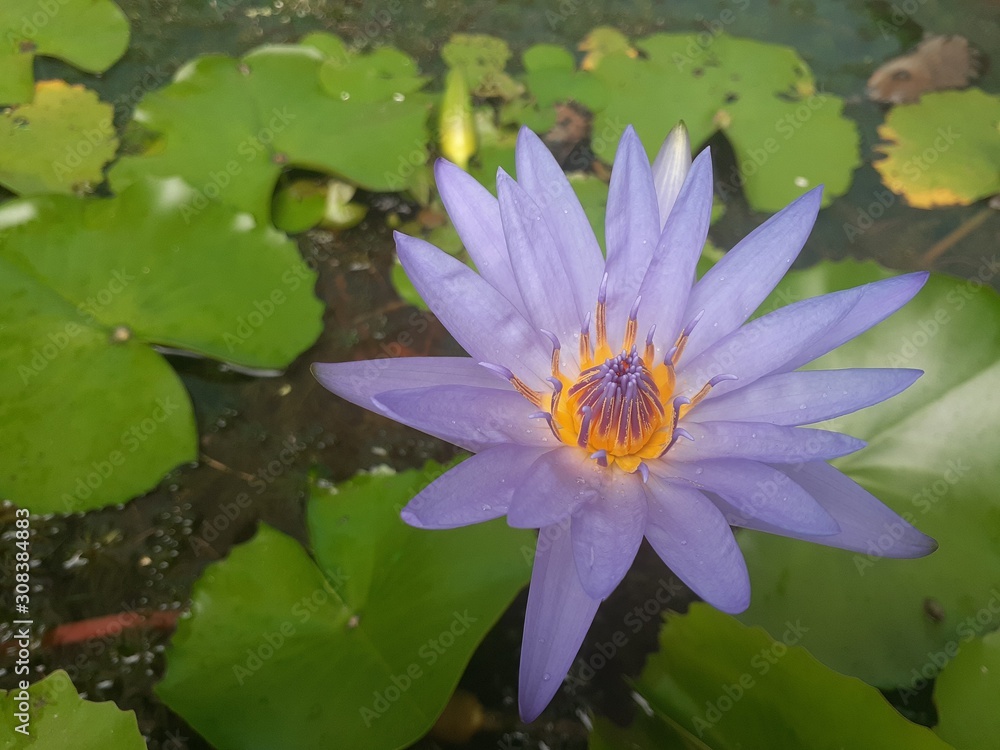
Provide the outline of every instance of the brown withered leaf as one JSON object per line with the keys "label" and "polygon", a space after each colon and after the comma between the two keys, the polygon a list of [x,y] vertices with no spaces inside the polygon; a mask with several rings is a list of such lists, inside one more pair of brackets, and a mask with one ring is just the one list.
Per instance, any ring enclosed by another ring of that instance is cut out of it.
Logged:
{"label": "brown withered leaf", "polygon": [[923,93],[948,89],[958,89],[967,87],[981,72],[982,60],[979,52],[962,36],[935,35],[927,37],[910,52],[892,59],[882,65],[872,74],[867,83],[867,97],[874,101],[892,104],[912,103],[918,101]]}

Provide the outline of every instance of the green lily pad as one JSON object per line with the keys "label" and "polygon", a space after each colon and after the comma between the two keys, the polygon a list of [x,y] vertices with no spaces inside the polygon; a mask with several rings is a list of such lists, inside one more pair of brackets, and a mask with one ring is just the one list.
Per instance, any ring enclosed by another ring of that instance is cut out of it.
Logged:
{"label": "green lily pad", "polygon": [[[939,722],[934,730],[957,750],[979,750],[990,747],[1000,736],[1000,633],[994,632],[979,638],[971,639],[961,645],[961,651],[944,667],[935,684],[934,699],[938,710]],[[1000,615],[1000,592],[995,600],[994,612]]]}
{"label": "green lily pad", "polygon": [[868,750],[948,750],[948,746],[925,727],[908,722],[873,688],[822,666],[799,642],[805,627],[799,618],[788,623],[780,637],[774,640],[761,629],[745,627],[731,617],[701,603],[695,603],[685,616],[669,616],[660,636],[660,650],[648,662],[635,687],[661,722],[672,721],[715,750],[742,750],[753,748],[772,750],[832,750],[836,748],[864,748]]}
{"label": "green lily pad", "polygon": [[[112,702],[94,702],[82,700],[65,670],[59,670],[25,688],[18,687],[8,691],[0,691],[0,709],[10,733],[0,739],[0,750],[17,750],[23,748],[34,750],[63,750],[71,747],[75,750],[145,750],[146,744],[141,734],[133,711],[122,711]],[[30,719],[22,720],[18,715],[27,706]]]}
{"label": "green lily pad", "polygon": [[296,541],[263,524],[252,541],[234,548],[228,559],[210,565],[194,587],[191,615],[180,622],[167,657],[167,673],[156,689],[161,698],[220,750],[270,750],[275,747],[361,747],[382,750],[405,747],[427,731],[444,708],[472,652],[530,575],[519,548],[532,543],[532,533],[510,529],[501,521],[448,531],[422,531],[404,525],[398,509],[442,469],[430,463],[423,471],[358,476],[332,490],[314,487],[307,514],[315,562]]}
{"label": "green lily pad", "polygon": [[279,185],[275,193],[272,209],[275,227],[290,234],[300,233],[319,225],[332,229],[346,229],[358,225],[367,215],[368,208],[365,204],[351,202],[357,190],[353,185],[330,179],[298,179]]}
{"label": "green lily pad", "polygon": [[587,72],[577,70],[575,59],[569,51],[556,45],[540,44],[527,49],[522,59],[525,70],[525,80],[533,101],[533,107],[523,107],[509,111],[517,117],[517,121],[540,133],[548,131],[555,123],[556,114],[554,104],[570,101],[575,101],[585,105],[593,111],[597,111],[607,106],[608,95],[601,83]]}
{"label": "green lily pad", "polygon": [[5,425],[4,451],[0,452],[0,494],[37,513],[78,511],[123,502],[153,487],[166,471],[197,456],[197,438],[190,404],[180,380],[149,344],[183,350],[252,368],[281,369],[317,338],[321,328],[322,304],[311,294],[316,276],[303,262],[294,244],[272,229],[256,227],[250,217],[214,203],[198,204],[196,191],[177,180],[140,182],[111,200],[50,196],[8,202],[0,210],[0,354],[8,365],[0,376],[0,422]]}
{"label": "green lily pad", "polygon": [[71,86],[62,81],[44,81],[37,84],[34,100],[29,104],[13,107],[0,113],[0,184],[17,194],[68,193],[90,191],[103,180],[103,166],[114,158],[119,143],[112,123],[113,111],[112,105],[100,102],[97,94],[79,85]]}
{"label": "green lily pad", "polygon": [[592,175],[576,173],[569,176],[569,182],[581,204],[601,247],[605,252],[605,221],[609,187],[604,181]]}
{"label": "green lily pad", "polygon": [[409,188],[422,178],[427,156],[429,99],[415,90],[424,84],[411,60],[398,51],[385,49],[370,55],[327,56],[343,43],[327,35],[312,35],[300,45],[262,46],[240,60],[219,55],[200,57],[180,70],[171,84],[146,96],[136,109],[135,122],[154,136],[141,155],[123,157],[108,174],[116,192],[145,175],[182,177],[208,199],[216,199],[253,214],[259,221],[268,221],[276,182],[283,169],[289,165],[331,174],[373,191],[395,191]]}
{"label": "green lily pad", "polygon": [[0,104],[21,104],[31,100],[34,88],[33,66],[35,57],[41,55],[58,58],[90,73],[104,72],[123,55],[128,46],[129,28],[127,18],[112,0],[4,0],[0,7]]}
{"label": "green lily pad", "polygon": [[309,179],[298,179],[278,186],[275,192],[272,208],[273,221],[277,228],[290,234],[301,233],[318,225],[325,214],[327,197],[327,187],[324,181]]}
{"label": "green lily pad", "polygon": [[326,57],[319,71],[320,82],[329,95],[337,99],[362,103],[381,103],[398,100],[403,101],[398,97],[412,94],[422,88],[429,79],[418,75],[416,62],[402,51],[389,47],[381,47],[364,56],[349,52],[339,38],[327,34],[326,43],[318,43],[319,33],[302,40],[302,46],[313,46],[325,52]]}
{"label": "green lily pad", "polygon": [[595,48],[600,54],[588,60],[593,74],[575,70],[572,57],[564,50],[547,46],[532,47],[525,55],[526,80],[543,113],[552,102],[573,98],[594,111],[592,147],[597,155],[610,163],[623,129],[631,123],[642,138],[652,159],[672,125],[684,120],[696,145],[721,129],[733,146],[737,162],[732,174],[724,176],[719,187],[735,192],[741,185],[751,206],[758,211],[777,211],[806,190],[825,182],[824,204],[847,191],[860,160],[857,127],[842,115],[843,99],[818,90],[813,75],[801,57],[790,47],[719,35],[705,46],[703,34],[658,34],[636,42],[641,56],[622,49],[620,40],[603,41]]}
{"label": "green lily pad", "polygon": [[510,175],[515,175],[515,150],[517,130],[497,125],[494,121],[494,113],[488,107],[474,111],[473,120],[477,146],[475,154],[467,171],[496,196],[496,177],[498,169],[502,168]]}
{"label": "green lily pad", "polygon": [[594,70],[603,58],[609,55],[623,54],[633,58],[638,56],[638,52],[631,45],[627,37],[615,28],[611,27],[598,27],[591,31],[578,45],[578,49],[587,53],[581,62],[581,68],[585,70]]}
{"label": "green lily pad", "polygon": [[[952,655],[946,651],[964,638],[1000,627],[1000,615],[983,609],[995,601],[1000,581],[1000,516],[998,442],[994,427],[1000,419],[1000,404],[994,396],[1000,372],[1000,297],[984,283],[1000,270],[994,258],[983,258],[974,283],[934,274],[920,294],[887,321],[817,361],[810,367],[911,367],[926,371],[912,388],[882,404],[832,421],[824,426],[867,440],[869,447],[833,463],[941,545],[937,551],[918,561],[878,558],[879,549],[892,545],[890,528],[868,554],[853,553],[755,532],[743,532],[739,538],[750,568],[753,591],[751,606],[741,619],[777,635],[799,617],[809,629],[801,643],[828,666],[881,687],[921,688]],[[790,273],[762,309],[889,276],[875,263],[843,262]]]}
{"label": "green lily pad", "polygon": [[512,53],[504,40],[484,34],[454,34],[442,48],[441,55],[446,64],[453,70],[461,70],[473,95],[485,98],[497,98],[507,101],[515,98],[523,93],[524,87],[508,75],[505,70],[507,63]]}
{"label": "green lily pad", "polygon": [[910,205],[920,208],[969,204],[1000,191],[1000,97],[974,88],[962,91],[949,91],[925,94],[918,103],[894,107],[879,128],[879,136],[888,143],[876,147],[887,158],[874,162],[885,184],[896,193],[903,195]]}

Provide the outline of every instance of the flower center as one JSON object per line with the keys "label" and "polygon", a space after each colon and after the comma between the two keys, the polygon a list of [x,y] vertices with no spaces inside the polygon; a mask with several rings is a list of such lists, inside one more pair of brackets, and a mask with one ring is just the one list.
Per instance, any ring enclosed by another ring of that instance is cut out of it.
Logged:
{"label": "flower center", "polygon": [[577,434],[577,443],[595,452],[602,450],[613,456],[631,455],[645,446],[651,436],[660,426],[665,414],[660,395],[660,384],[656,383],[650,371],[633,346],[630,352],[623,352],[599,365],[585,369],[567,392],[563,410],[555,416],[562,426],[570,427],[572,432]]}
{"label": "flower center", "polygon": [[617,464],[626,472],[642,471],[644,478],[648,472],[643,462],[662,456],[679,437],[692,438],[677,422],[719,382],[735,378],[731,375],[719,375],[711,379],[691,398],[673,395],[676,378],[675,366],[700,315],[688,324],[661,363],[655,363],[654,327],[650,330],[641,357],[636,345],[638,298],[631,309],[619,355],[613,355],[607,341],[606,324],[606,296],[607,278],[606,274],[599,292],[596,313],[596,349],[591,346],[589,313],[580,334],[580,373],[573,379],[560,371],[560,342],[554,334],[544,332],[553,344],[551,383],[554,391],[549,395],[532,390],[506,368],[486,365],[512,383],[519,392],[542,410],[532,416],[546,419],[556,437],[564,444],[585,448],[602,467]]}

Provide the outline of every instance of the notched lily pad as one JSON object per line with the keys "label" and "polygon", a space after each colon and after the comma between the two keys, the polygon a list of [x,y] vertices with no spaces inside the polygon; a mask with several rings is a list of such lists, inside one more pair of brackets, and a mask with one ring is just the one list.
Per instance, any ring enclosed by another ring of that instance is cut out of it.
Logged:
{"label": "notched lily pad", "polygon": [[485,98],[497,98],[507,101],[515,98],[523,93],[524,87],[505,72],[506,65],[511,56],[511,52],[505,40],[482,34],[454,34],[442,49],[441,55],[447,65],[454,70],[461,70],[473,95]]}
{"label": "notched lily pad", "polygon": [[0,357],[9,364],[0,374],[0,420],[4,425],[4,449],[0,454],[0,494],[38,513],[80,511],[125,501],[151,488],[168,470],[197,456],[197,436],[188,396],[172,369],[149,345],[157,344],[259,369],[283,368],[319,335],[323,305],[311,294],[316,275],[304,264],[294,244],[274,230],[257,227],[249,216],[214,203],[196,204],[197,193],[176,179],[138,183],[114,199],[82,199],[60,195],[8,202],[0,210]]}
{"label": "notched lily pad", "polygon": [[925,727],[906,721],[874,688],[824,667],[799,643],[808,627],[801,618],[790,621],[776,640],[759,628],[749,628],[705,604],[695,603],[685,616],[670,616],[660,635],[660,652],[651,657],[635,687],[654,713],[643,725],[659,724],[662,728],[688,734],[682,747],[701,747],[695,740],[715,750],[738,750],[742,748],[768,748],[772,750],[824,750],[828,748],[865,748],[869,750],[948,750],[948,746]]}
{"label": "notched lily pad", "polygon": [[[524,53],[527,84],[542,113],[554,102],[575,99],[595,113],[591,141],[595,154],[610,163],[621,133],[628,124],[634,125],[652,158],[671,127],[682,120],[687,124],[693,144],[699,144],[721,129],[734,147],[736,166],[720,183],[721,189],[733,192],[742,187],[751,206],[760,211],[775,212],[810,188],[825,183],[824,202],[846,192],[860,160],[856,125],[842,116],[843,99],[819,90],[808,66],[792,48],[718,34],[707,46],[701,34],[658,34],[635,42],[639,55],[614,36],[590,43],[599,54],[587,58],[587,71],[576,71],[571,56],[563,50],[541,45]],[[551,123],[524,118],[534,128]]]}
{"label": "notched lily pad", "polygon": [[127,49],[129,38],[129,24],[124,14],[112,0],[51,0],[47,3],[36,0],[4,0],[0,5],[0,104],[21,104],[31,100],[34,87],[33,65],[35,57],[40,55],[58,58],[90,73],[103,72],[118,60]]}
{"label": "notched lily pad", "polygon": [[12,107],[0,113],[0,184],[18,194],[26,196],[47,193],[88,192],[103,180],[103,166],[114,158],[118,143],[113,124],[113,106],[100,101],[96,93],[81,86],[55,80],[38,82],[32,103]]}
{"label": "notched lily pad", "polygon": [[[867,448],[832,463],[940,544],[928,557],[913,560],[881,558],[880,553],[891,551],[898,529],[880,529],[865,552],[854,553],[755,532],[740,533],[740,542],[748,561],[753,589],[751,605],[741,620],[763,626],[776,637],[797,617],[809,628],[801,644],[828,666],[883,688],[920,689],[949,658],[949,647],[1000,626],[1000,543],[998,440],[994,426],[1000,421],[1000,404],[995,397],[1000,368],[1000,297],[982,282],[1000,271],[996,258],[984,257],[975,283],[933,274],[924,289],[893,317],[810,365],[817,368],[902,367],[922,369],[924,374],[911,388],[883,403],[817,426],[853,435],[869,442]],[[870,282],[891,275],[874,263],[823,263],[809,270],[789,273],[762,308]]]}
{"label": "notched lily pad", "polygon": [[501,521],[448,531],[422,531],[404,525],[398,510],[442,468],[430,463],[423,471],[358,476],[332,490],[315,487],[307,510],[313,560],[295,540],[263,524],[254,539],[234,549],[227,559],[210,565],[195,586],[190,618],[182,619],[167,655],[167,673],[156,690],[163,700],[220,750],[270,750],[275,747],[360,747],[383,750],[405,747],[427,731],[444,708],[473,651],[531,574],[520,547],[533,544],[532,533],[509,528]]}
{"label": "notched lily pad", "polygon": [[268,221],[275,184],[282,170],[291,166],[332,174],[371,191],[397,191],[415,187],[423,178],[427,156],[429,98],[417,91],[423,84],[411,59],[396,50],[383,49],[366,56],[349,51],[335,36],[315,34],[298,45],[274,45],[261,47],[239,60],[217,54],[198,58],[180,70],[171,84],[146,96],[136,109],[135,122],[154,136],[141,155],[123,157],[109,172],[112,188],[120,190],[143,176],[181,176],[207,200],[216,199],[254,215],[260,221]]}
{"label": "notched lily pad", "polygon": [[[0,739],[0,750],[16,750],[20,748],[35,750],[63,750],[70,747],[76,750],[145,750],[146,744],[141,734],[133,711],[122,711],[112,702],[94,702],[82,700],[66,671],[58,670],[25,689],[19,687],[8,691],[0,691],[0,709],[10,733]],[[27,718],[18,717],[28,707]]]}
{"label": "notched lily pad", "polygon": [[880,137],[887,142],[876,147],[886,158],[873,163],[888,188],[904,197],[911,206],[922,208],[969,204],[1000,191],[1000,97],[976,89],[925,94],[918,103],[892,108],[878,130]]}

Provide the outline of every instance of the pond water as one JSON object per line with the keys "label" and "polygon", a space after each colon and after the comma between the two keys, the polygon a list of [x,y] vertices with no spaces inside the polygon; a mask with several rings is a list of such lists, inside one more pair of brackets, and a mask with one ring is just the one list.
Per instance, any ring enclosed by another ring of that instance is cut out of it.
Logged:
{"label": "pond water", "polygon": [[[50,626],[132,610],[177,612],[187,605],[192,585],[205,567],[251,537],[261,520],[306,542],[305,507],[310,473],[334,483],[381,464],[401,470],[453,458],[457,449],[332,397],[311,376],[309,364],[383,357],[402,339],[408,355],[457,355],[461,350],[434,319],[401,302],[391,282],[394,253],[388,215],[411,216],[417,209],[394,195],[361,194],[372,210],[358,226],[341,232],[316,230],[297,236],[298,248],[320,275],[316,293],[326,306],[323,335],[284,372],[274,377],[253,377],[209,360],[168,355],[192,399],[197,420],[200,461],[171,472],[154,491],[127,504],[87,513],[37,518],[32,552],[42,563],[33,573],[35,622]],[[37,77],[82,82],[116,105],[116,124],[123,128],[136,104],[150,90],[163,87],[187,60],[210,51],[238,56],[264,43],[292,43],[311,31],[327,30],[363,47],[393,45],[413,56],[437,89],[445,72],[439,50],[454,33],[483,33],[505,38],[514,54],[510,69],[517,73],[521,53],[536,43],[553,43],[571,50],[596,26],[612,26],[633,40],[660,31],[724,33],[792,46],[811,67],[821,89],[845,98],[845,115],[860,127],[862,160],[848,192],[823,211],[797,266],[806,267],[822,259],[870,258],[898,271],[929,268],[972,279],[995,252],[1000,238],[1000,217],[984,212],[985,203],[930,211],[907,207],[886,189],[870,163],[886,109],[866,99],[865,84],[875,67],[917,44],[925,33],[962,34],[985,53],[1000,51],[1000,15],[993,1],[900,0],[896,2],[775,0],[590,3],[568,0],[559,3],[509,2],[275,0],[272,4],[235,0],[118,0],[131,22],[132,38],[125,57],[102,76],[87,75],[54,60],[39,60]],[[517,661],[525,601],[522,593],[476,653],[460,685],[485,705],[489,726],[461,747],[584,748],[588,735],[580,716],[586,708],[625,723],[635,709],[622,675],[637,675],[658,638],[655,623],[647,624],[578,695],[559,694],[546,722],[523,727],[516,710]],[[42,646],[34,658],[39,673],[65,667],[82,695],[135,710],[150,748],[208,748],[209,744],[157,699],[151,689],[162,674],[170,629],[153,627],[57,648]],[[585,658],[610,636],[636,601],[647,601],[660,585],[664,567],[646,546],[624,582],[601,609],[581,656]],[[739,193],[726,197],[726,213],[711,229],[713,244],[726,250],[764,219]],[[726,174],[735,156],[724,140],[716,138],[717,174]],[[976,83],[987,92],[1000,91],[1000,66],[994,64]],[[12,686],[11,666],[1,660],[0,689]],[[232,513],[235,498],[250,491],[250,509]],[[933,710],[925,700],[908,710],[919,720]],[[669,608],[683,610],[691,597],[683,592],[672,599]],[[414,747],[438,747],[437,740],[424,739]],[[6,591],[9,567],[2,567],[0,579]]]}

